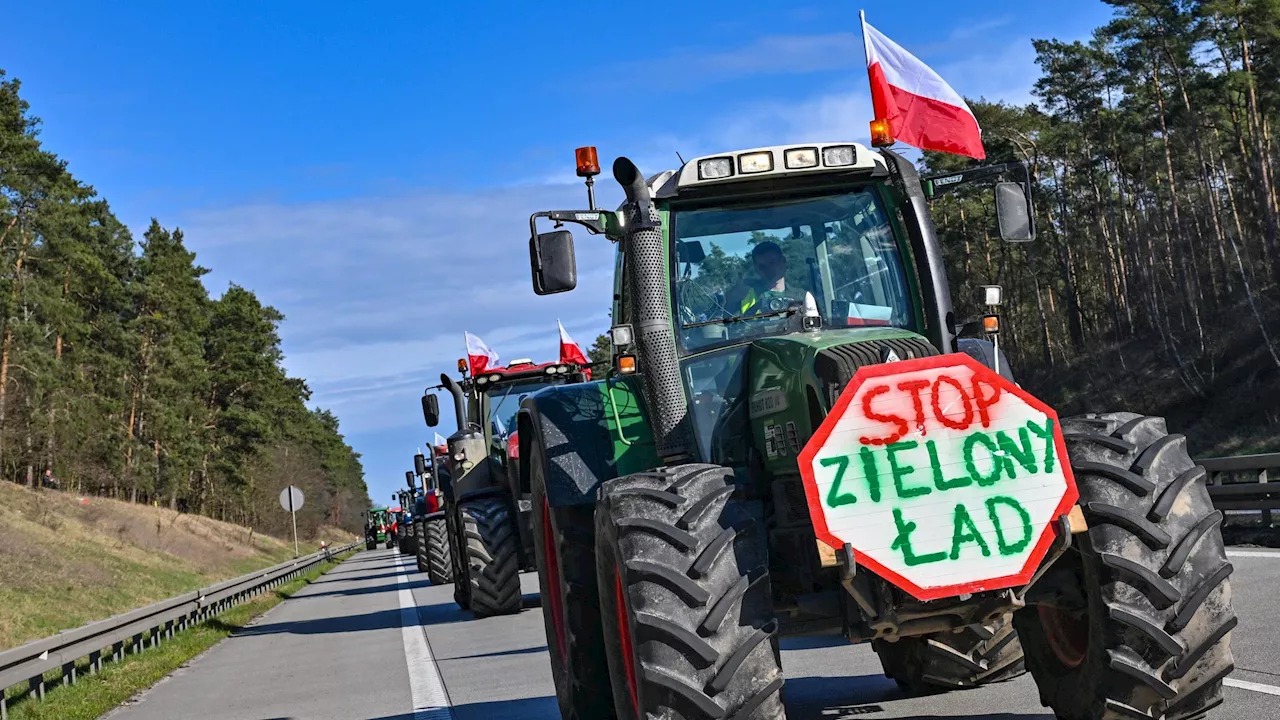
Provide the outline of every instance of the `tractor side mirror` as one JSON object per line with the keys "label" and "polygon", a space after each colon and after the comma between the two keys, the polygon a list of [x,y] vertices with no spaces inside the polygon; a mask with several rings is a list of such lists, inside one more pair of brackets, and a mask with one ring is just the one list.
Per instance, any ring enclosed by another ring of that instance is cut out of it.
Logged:
{"label": "tractor side mirror", "polygon": [[426,474],[425,456],[421,454],[416,454],[414,457],[414,470],[417,475],[421,476]]}
{"label": "tractor side mirror", "polygon": [[566,230],[558,230],[536,235],[530,239],[530,260],[534,293],[538,295],[547,295],[571,290],[576,287],[576,260],[574,252],[572,233]]}
{"label": "tractor side mirror", "polygon": [[437,396],[431,393],[427,393],[422,396],[421,402],[425,422],[428,427],[435,427],[439,421],[439,404]]}
{"label": "tractor side mirror", "polygon": [[1034,239],[1034,235],[1029,204],[1022,185],[1014,182],[999,182],[995,186],[997,215],[1000,235],[1002,239],[1008,242],[1026,242]]}
{"label": "tractor side mirror", "polygon": [[415,476],[413,471],[407,471],[405,476],[407,485],[410,490],[415,490]]}

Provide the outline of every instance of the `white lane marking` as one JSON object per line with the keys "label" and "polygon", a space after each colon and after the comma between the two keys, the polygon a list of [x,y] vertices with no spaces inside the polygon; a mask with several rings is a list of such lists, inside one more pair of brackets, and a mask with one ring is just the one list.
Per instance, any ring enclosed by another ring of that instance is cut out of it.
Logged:
{"label": "white lane marking", "polygon": [[1249,550],[1227,550],[1228,557],[1272,558],[1275,559],[1280,559],[1280,552],[1271,551]]}
{"label": "white lane marking", "polygon": [[1267,694],[1275,696],[1280,696],[1280,687],[1264,684],[1227,678],[1222,683],[1228,686]]}
{"label": "white lane marking", "polygon": [[402,635],[408,672],[410,681],[414,720],[453,720],[454,716],[442,679],[420,623],[415,600],[409,587],[403,558],[397,555],[396,562],[399,571],[398,578],[399,585],[398,596],[401,612]]}

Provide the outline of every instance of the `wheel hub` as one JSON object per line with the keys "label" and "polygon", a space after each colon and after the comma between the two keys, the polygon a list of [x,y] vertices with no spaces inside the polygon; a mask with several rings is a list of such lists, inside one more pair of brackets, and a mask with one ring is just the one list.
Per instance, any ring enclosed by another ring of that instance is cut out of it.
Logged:
{"label": "wheel hub", "polygon": [[617,618],[620,646],[627,684],[633,707],[638,716],[640,712],[632,636],[629,623],[629,617],[626,606],[625,587],[622,582],[620,571],[615,574],[615,607]]}
{"label": "wheel hub", "polygon": [[1068,668],[1077,668],[1083,663],[1087,655],[1089,644],[1089,627],[1088,618],[1048,605],[1037,605],[1038,614],[1050,648],[1059,661]]}
{"label": "wheel hub", "polygon": [[568,641],[565,630],[565,621],[558,553],[548,502],[545,498],[542,509],[544,547],[547,567],[547,580],[550,612],[555,633],[555,644],[562,662],[568,663]]}

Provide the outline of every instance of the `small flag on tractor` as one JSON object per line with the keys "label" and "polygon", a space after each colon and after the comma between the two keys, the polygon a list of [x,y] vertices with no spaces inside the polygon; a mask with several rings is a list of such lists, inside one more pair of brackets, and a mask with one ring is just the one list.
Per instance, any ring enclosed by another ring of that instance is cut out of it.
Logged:
{"label": "small flag on tractor", "polygon": [[985,158],[980,128],[974,115],[963,98],[931,68],[867,23],[862,15],[862,27],[875,119],[873,131],[877,123],[887,122],[891,134],[883,144],[898,140],[920,149],[958,154],[981,160]]}
{"label": "small flag on tractor", "polygon": [[586,377],[590,380],[590,361],[577,343],[569,335],[562,324],[558,319],[560,363],[565,364],[574,364],[584,366]]}
{"label": "small flag on tractor", "polygon": [[472,376],[482,373],[490,367],[496,367],[499,362],[499,355],[487,346],[479,337],[469,332],[464,332],[468,359],[470,370]]}

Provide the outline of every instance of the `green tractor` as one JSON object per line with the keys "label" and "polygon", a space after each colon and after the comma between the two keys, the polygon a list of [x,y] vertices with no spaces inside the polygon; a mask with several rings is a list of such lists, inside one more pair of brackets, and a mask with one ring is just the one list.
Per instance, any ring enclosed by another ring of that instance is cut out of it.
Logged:
{"label": "green tractor", "polygon": [[[624,157],[612,166],[626,199],[616,212],[598,210],[592,193],[595,148],[580,149],[578,171],[588,182],[589,210],[537,212],[530,219],[530,260],[536,294],[570,291],[577,281],[570,222],[616,242],[612,373],[604,380],[545,389],[525,401],[517,418],[522,482],[532,494],[534,541],[554,680],[563,717],[785,718],[779,637],[828,634],[871,644],[888,676],[910,691],[969,687],[1031,672],[1043,703],[1061,718],[1196,718],[1221,701],[1223,679],[1232,669],[1229,634],[1235,623],[1218,514],[1181,436],[1167,432],[1163,419],[1123,412],[1062,419],[1016,385],[993,342],[960,335],[928,199],[974,176],[1005,176],[995,170],[921,180],[912,164],[892,151],[845,143],[778,146],[702,157],[647,179]],[[1003,239],[1025,241],[1034,236],[1028,190],[1016,181],[995,184],[995,206]],[[949,429],[1005,422],[986,413],[998,390],[1037,421],[968,435],[939,459]],[[971,388],[921,380],[868,389],[876,380],[934,371],[950,362],[973,378]],[[905,397],[901,412],[883,411],[879,391]],[[977,492],[984,505],[951,501]],[[1026,562],[998,578],[993,569]],[[540,218],[556,227],[539,233]]]}
{"label": "green tractor", "polygon": [[375,507],[366,511],[365,534],[365,540],[366,550],[375,550],[379,544],[387,543],[388,507]]}
{"label": "green tractor", "polygon": [[[507,452],[511,432],[522,399],[545,388],[585,380],[585,369],[576,364],[553,362],[536,364],[528,360],[516,360],[504,367],[487,368],[476,377],[464,376],[460,382],[442,373],[440,386],[429,388],[422,401],[426,425],[434,428],[439,422],[438,399],[430,390],[445,388],[453,398],[457,427],[461,429],[447,439],[449,481],[443,483],[449,537],[456,539],[452,550],[455,599],[462,609],[469,609],[479,617],[519,613],[522,607],[519,573],[534,570],[531,507],[528,486],[518,486],[518,474],[509,471],[516,461]],[[467,367],[465,361],[458,362],[460,371]]]}
{"label": "green tractor", "polygon": [[414,456],[415,474],[420,478],[423,491],[419,496],[418,518],[415,524],[415,533],[418,539],[417,562],[419,570],[427,574],[433,586],[453,583],[452,544],[449,537],[442,485],[447,479],[445,464],[436,447],[429,446],[429,456],[418,454]]}

